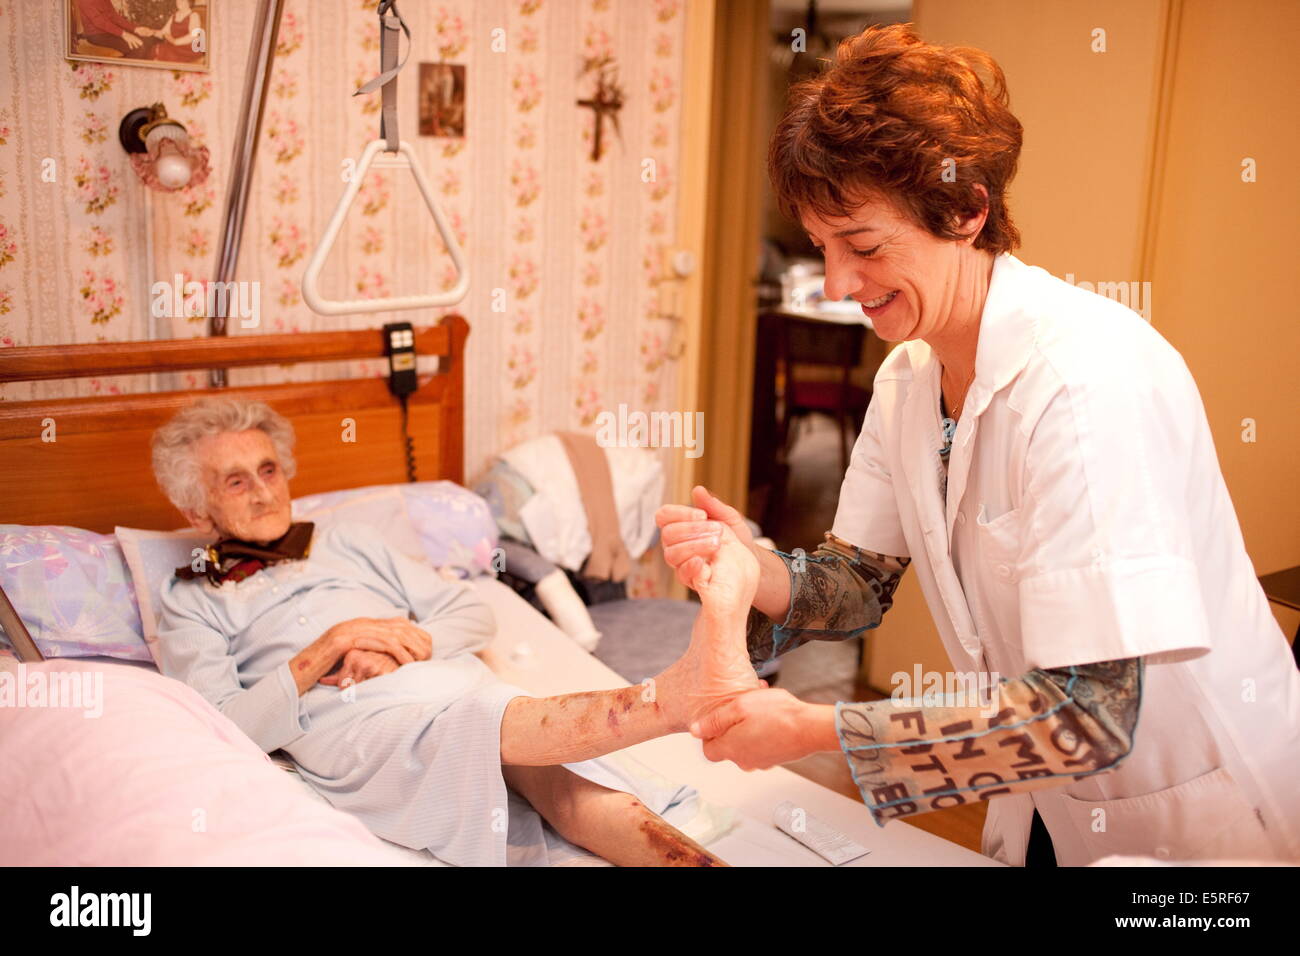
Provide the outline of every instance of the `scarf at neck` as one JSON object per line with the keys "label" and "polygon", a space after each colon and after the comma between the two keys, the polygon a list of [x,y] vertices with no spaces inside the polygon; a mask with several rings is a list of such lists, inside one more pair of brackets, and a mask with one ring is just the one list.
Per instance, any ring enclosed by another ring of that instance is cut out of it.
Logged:
{"label": "scarf at neck", "polygon": [[175,573],[178,578],[189,580],[204,574],[216,586],[228,580],[239,582],[269,565],[283,561],[303,559],[309,553],[314,527],[312,522],[292,523],[286,534],[274,541],[263,546],[232,538],[226,538],[208,546],[201,561],[202,569],[196,571],[191,564],[177,568]]}

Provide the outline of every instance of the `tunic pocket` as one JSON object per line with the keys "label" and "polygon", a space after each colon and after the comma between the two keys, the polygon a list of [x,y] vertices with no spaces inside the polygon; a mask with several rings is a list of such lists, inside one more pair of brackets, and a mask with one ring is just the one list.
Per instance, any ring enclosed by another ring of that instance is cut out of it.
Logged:
{"label": "tunic pocket", "polygon": [[980,593],[967,596],[983,644],[989,653],[987,666],[1007,677],[1012,677],[1019,673],[1023,662],[1023,653],[1020,646],[1020,619],[1017,570],[1020,551],[1020,509],[1008,511],[989,522],[985,505],[981,507],[974,524],[974,542],[977,564],[975,577]]}
{"label": "tunic pocket", "polygon": [[1008,511],[991,520],[987,516],[986,508],[982,505],[975,522],[977,545],[981,564],[994,584],[1013,585],[1017,579],[1016,567],[1020,549],[1020,509]]}
{"label": "tunic pocket", "polygon": [[1139,796],[1110,800],[1079,799],[1061,792],[1062,806],[1077,834],[1076,853],[1069,854],[1063,865],[1082,865],[1110,855],[1143,856],[1163,860],[1272,859],[1276,854],[1262,825],[1235,781],[1225,768],[1220,767],[1172,787]]}

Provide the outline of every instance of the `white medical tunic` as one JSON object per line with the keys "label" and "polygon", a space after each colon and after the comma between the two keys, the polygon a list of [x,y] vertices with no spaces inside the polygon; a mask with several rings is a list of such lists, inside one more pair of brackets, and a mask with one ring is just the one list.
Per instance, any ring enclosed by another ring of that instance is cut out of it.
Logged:
{"label": "white medical tunic", "polygon": [[833,533],[866,550],[910,558],[954,670],[1013,678],[1029,670],[1145,656],[1147,665],[1134,748],[1118,769],[1049,789],[991,798],[981,847],[986,855],[1022,866],[1034,807],[1050,831],[1059,865],[1082,865],[1115,853],[1164,859],[1300,859],[1300,673],[1258,583],[1220,470],[1200,395],[1182,358],[1150,325],[1129,309],[1004,254],[996,257],[979,333],[975,374],[952,445],[945,501],[942,496],[940,362],[924,341],[908,341],[890,353],[876,376],[873,398],[841,489]]}

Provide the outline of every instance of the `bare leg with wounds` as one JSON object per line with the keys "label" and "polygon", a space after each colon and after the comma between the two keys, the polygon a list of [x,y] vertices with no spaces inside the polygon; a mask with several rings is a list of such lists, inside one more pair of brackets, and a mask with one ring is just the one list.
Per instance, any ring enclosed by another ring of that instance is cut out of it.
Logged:
{"label": "bare leg with wounds", "polygon": [[632,795],[607,788],[586,779],[561,766],[503,766],[503,774],[507,784],[524,798],[567,840],[619,866],[727,866],[724,861],[668,823]]}
{"label": "bare leg with wounds", "polygon": [[665,671],[643,685],[543,698],[517,697],[506,706],[501,729],[501,758],[507,783],[525,797],[565,838],[621,865],[725,865],[721,860],[664,821],[630,795],[604,788],[556,765],[590,759],[664,734],[685,732],[693,721],[735,695],[764,686],[754,673],[746,647],[745,624],[759,573],[754,556],[728,532],[716,557],[697,574],[694,585],[703,602],[687,652]]}

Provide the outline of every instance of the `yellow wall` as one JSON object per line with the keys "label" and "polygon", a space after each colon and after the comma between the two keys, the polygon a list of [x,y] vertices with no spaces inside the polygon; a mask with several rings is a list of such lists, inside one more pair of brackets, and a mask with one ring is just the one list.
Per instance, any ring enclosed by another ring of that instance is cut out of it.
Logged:
{"label": "yellow wall", "polygon": [[[1011,208],[1024,240],[1016,255],[1057,275],[1095,282],[1150,282],[1152,323],[1183,353],[1200,387],[1224,471],[1256,570],[1262,574],[1300,563],[1300,497],[1292,487],[1300,478],[1298,443],[1286,427],[1300,410],[1300,334],[1292,275],[1300,184],[1294,175],[1294,157],[1300,150],[1294,93],[1299,72],[1293,52],[1300,35],[1300,6],[1278,0],[1170,0],[1096,0],[1087,4],[1037,0],[916,0],[913,22],[927,41],[976,46],[994,55],[1006,73],[1012,107],[1026,129],[1020,171],[1011,189]],[[937,670],[950,666],[918,586],[906,578],[891,612],[869,644],[866,676],[873,687],[889,689],[889,675],[914,665]],[[1240,162],[1247,155],[1259,162],[1259,182],[1241,183]],[[1241,442],[1241,420],[1255,418],[1257,442]],[[1093,52],[1097,28],[1105,30],[1105,52]]]}
{"label": "yellow wall", "polygon": [[[1016,255],[1061,277],[1072,271],[1078,279],[1135,280],[1156,99],[1156,67],[1161,37],[1161,3],[1156,0],[983,0],[976,2],[916,0],[913,21],[920,35],[929,42],[975,46],[994,56],[1006,74],[1012,109],[1025,129],[1019,170],[1010,190],[1011,209],[1024,243]],[[1093,29],[1105,29],[1106,52],[1091,52]]]}
{"label": "yellow wall", "polygon": [[[1263,574],[1300,564],[1300,446],[1295,427],[1300,411],[1300,311],[1296,289],[1300,184],[1295,161],[1300,152],[1300,113],[1295,96],[1300,84],[1300,5],[1284,0],[1193,0],[1183,5],[1170,107],[1167,145],[1153,239],[1153,323],[1184,356],[1198,383],[1214,435],[1218,455],[1257,573]],[[1243,157],[1257,162],[1257,182],[1242,182]],[[1255,419],[1256,442],[1244,442],[1242,421]]]}

